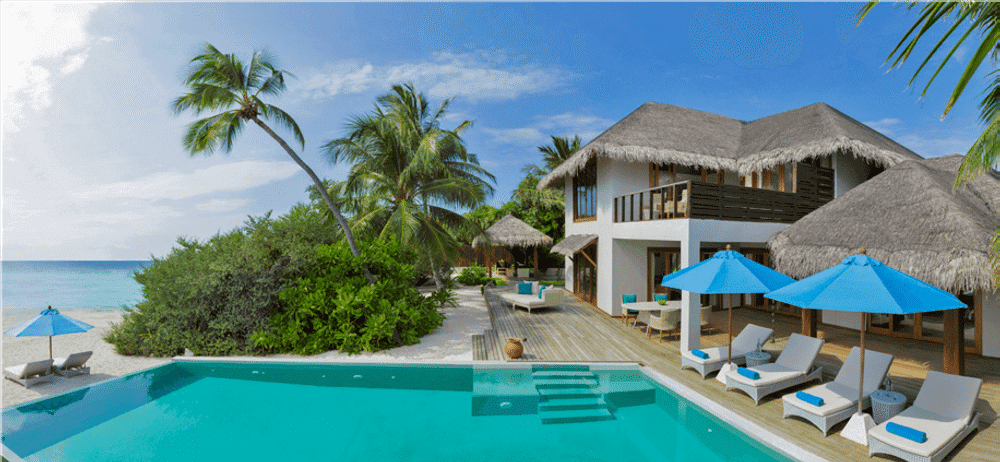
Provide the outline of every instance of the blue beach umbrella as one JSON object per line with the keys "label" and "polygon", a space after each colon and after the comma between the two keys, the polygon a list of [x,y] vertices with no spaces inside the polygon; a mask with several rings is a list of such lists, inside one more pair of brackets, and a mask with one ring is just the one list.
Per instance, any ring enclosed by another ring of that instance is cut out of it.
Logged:
{"label": "blue beach umbrella", "polygon": [[60,314],[58,310],[52,309],[50,305],[49,307],[38,315],[3,333],[4,334],[17,337],[34,336],[49,336],[50,358],[52,360],[52,336],[59,335],[85,332],[93,328],[93,326],[67,316]]}
{"label": "blue beach umbrella", "polygon": [[[793,279],[777,271],[755,262],[747,258],[727,245],[725,250],[716,252],[711,258],[685,268],[663,277],[660,285],[663,286],[702,294],[765,293],[773,291],[795,282]],[[732,330],[732,303],[729,305],[729,355],[727,363],[731,363]],[[724,381],[724,371],[720,371],[718,377]]]}
{"label": "blue beach umbrella", "polygon": [[[859,254],[844,258],[841,264],[832,267],[765,295],[769,299],[805,308],[813,309],[868,313],[893,314],[899,315],[968,307],[954,295],[890,267],[866,255],[866,250],[862,247]],[[860,337],[860,360],[858,417],[863,416],[862,401],[863,393],[866,321],[863,316]],[[863,430],[853,425],[856,418],[852,418],[842,435],[863,444],[867,444],[867,424]],[[854,425],[864,425],[863,420]]]}

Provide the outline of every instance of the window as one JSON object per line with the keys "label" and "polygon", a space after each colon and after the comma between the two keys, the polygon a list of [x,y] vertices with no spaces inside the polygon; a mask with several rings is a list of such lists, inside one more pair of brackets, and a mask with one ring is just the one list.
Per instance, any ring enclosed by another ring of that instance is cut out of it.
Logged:
{"label": "window", "polygon": [[587,164],[573,179],[574,221],[596,219],[596,159],[592,158]]}

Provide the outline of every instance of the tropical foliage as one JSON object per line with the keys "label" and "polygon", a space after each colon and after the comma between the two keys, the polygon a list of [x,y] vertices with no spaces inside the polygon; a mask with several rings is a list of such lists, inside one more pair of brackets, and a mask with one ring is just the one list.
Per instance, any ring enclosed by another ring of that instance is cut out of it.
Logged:
{"label": "tropical foliage", "polygon": [[[413,285],[413,266],[402,262],[413,261],[416,254],[403,248],[395,241],[374,240],[363,244],[362,259],[354,258],[343,242],[317,247],[314,260],[294,285],[281,293],[280,299],[287,306],[272,318],[271,329],[260,331],[253,336],[254,344],[268,352],[293,352],[299,354],[315,354],[333,350],[355,353],[362,351],[375,351],[395,346],[399,342],[405,345],[419,343],[419,338],[441,325],[444,317],[436,310],[442,305],[453,300],[450,296],[438,300],[422,295]],[[379,281],[374,285],[366,284],[361,263],[365,263]]]}
{"label": "tropical foliage", "polygon": [[[956,30],[964,25],[968,27],[954,43],[929,79],[921,93],[923,97],[940,72],[974,31],[978,31],[981,39],[954,88],[944,109],[942,117],[948,114],[977,71],[988,61],[987,81],[991,80],[984,92],[980,105],[980,120],[985,129],[968,151],[959,168],[954,188],[998,165],[1000,153],[1000,72],[997,68],[997,60],[1000,48],[1000,3],[990,2],[929,2],[920,4],[920,13],[916,21],[901,39],[887,58],[886,63],[895,57],[892,67],[900,66],[911,54],[918,43],[936,24],[952,21],[945,33],[941,36],[915,71],[909,82],[911,84]],[[993,235],[990,251],[995,280],[1000,284],[1000,228]],[[859,24],[878,2],[869,2],[858,12]],[[915,2],[906,2],[907,12],[919,5]]]}
{"label": "tropical foliage", "polygon": [[[317,175],[295,152],[286,141],[274,132],[264,121],[268,120],[291,131],[295,140],[304,148],[304,137],[299,127],[292,117],[281,109],[262,100],[262,96],[276,96],[285,90],[285,76],[292,74],[276,68],[270,55],[262,51],[255,51],[247,65],[234,54],[224,54],[207,42],[202,53],[191,60],[183,83],[189,91],[173,102],[174,115],[189,111],[197,115],[207,112],[222,111],[195,121],[188,125],[182,144],[190,155],[204,154],[210,155],[219,149],[226,153],[231,152],[237,136],[243,131],[245,121],[254,122],[278,143],[293,160],[304,170],[320,190],[321,195],[330,211],[342,228],[354,256],[359,256],[359,250],[346,220],[341,213],[337,204],[331,200]],[[368,281],[374,283],[370,275],[366,273]]]}
{"label": "tropical foliage", "polygon": [[425,260],[439,289],[444,285],[443,271],[447,264],[459,258],[461,245],[446,229],[458,229],[473,233],[478,232],[474,224],[450,208],[472,208],[480,205],[493,190],[490,184],[495,178],[479,165],[476,155],[466,151],[461,135],[472,123],[466,120],[450,131],[440,126],[451,100],[446,100],[437,110],[432,110],[427,100],[410,85],[394,85],[390,93],[378,98],[374,112],[353,118],[349,123],[347,135],[327,142],[321,147],[333,163],[346,162],[353,164],[347,179],[332,186],[332,195],[343,198],[345,206],[353,213],[352,227],[363,236],[398,239],[404,246],[420,249],[418,256]]}
{"label": "tropical foliage", "polygon": [[166,258],[154,258],[151,264],[134,276],[142,288],[143,300],[123,316],[122,322],[113,326],[106,339],[121,354],[152,356],[170,356],[182,354],[186,347],[198,355],[247,355],[260,353],[251,340],[253,333],[269,328],[271,317],[285,308],[277,294],[290,286],[305,269],[315,266],[315,247],[335,242],[334,231],[315,207],[298,203],[287,215],[274,219],[268,215],[258,218],[250,218],[244,226],[224,234],[220,233],[203,242],[180,238],[177,245]]}

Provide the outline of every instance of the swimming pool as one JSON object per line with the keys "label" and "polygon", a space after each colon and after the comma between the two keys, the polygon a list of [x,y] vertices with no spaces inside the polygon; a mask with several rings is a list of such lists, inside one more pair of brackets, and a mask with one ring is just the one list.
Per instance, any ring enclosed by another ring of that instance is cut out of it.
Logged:
{"label": "swimming pool", "polygon": [[644,374],[637,366],[505,364],[474,365],[420,364],[344,364],[178,361],[2,411],[3,444],[26,461],[196,461],[261,460],[344,461],[350,460],[479,461],[498,458],[522,461],[786,461],[790,459],[737,430]]}

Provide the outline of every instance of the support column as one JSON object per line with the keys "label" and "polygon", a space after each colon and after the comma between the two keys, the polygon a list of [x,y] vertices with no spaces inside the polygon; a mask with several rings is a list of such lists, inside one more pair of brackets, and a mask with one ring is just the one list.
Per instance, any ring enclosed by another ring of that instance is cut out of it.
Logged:
{"label": "support column", "polygon": [[[700,295],[686,291],[682,291],[681,326],[680,331],[681,343],[680,347],[683,352],[700,347],[701,322],[700,309]],[[689,238],[680,242],[681,260],[681,267],[686,268],[700,261],[700,240]]]}
{"label": "support column", "polygon": [[960,310],[955,309],[943,310],[944,324],[944,345],[943,372],[958,375],[964,375],[964,358],[965,354],[964,343],[964,316],[962,316]]}
{"label": "support column", "polygon": [[816,337],[818,333],[818,312],[817,310],[802,308],[801,311],[801,316],[802,330],[801,334],[810,337]]}

